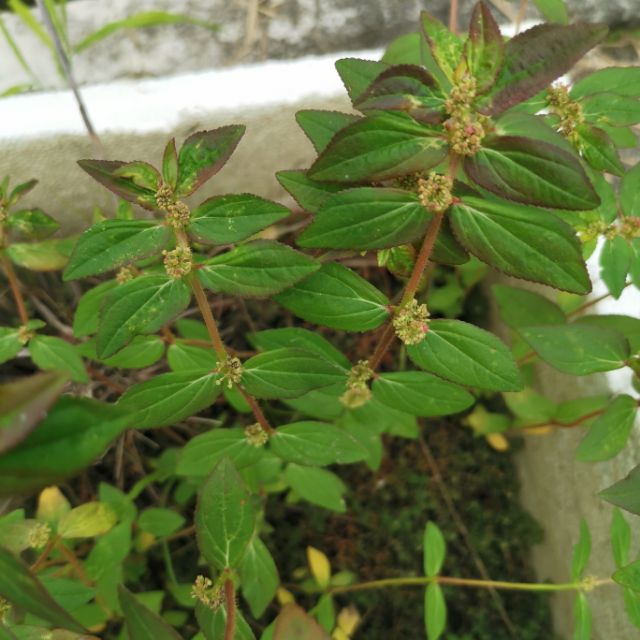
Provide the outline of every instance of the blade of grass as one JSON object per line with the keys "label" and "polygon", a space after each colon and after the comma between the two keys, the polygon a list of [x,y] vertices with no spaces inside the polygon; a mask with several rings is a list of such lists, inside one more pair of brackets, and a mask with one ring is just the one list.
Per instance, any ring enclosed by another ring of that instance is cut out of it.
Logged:
{"label": "blade of grass", "polygon": [[185,15],[158,11],[138,13],[121,20],[116,21],[109,23],[88,36],[74,46],[74,51],[79,52],[95,44],[105,38],[122,29],[133,28],[145,28],[171,24],[182,24],[198,26],[214,31],[218,29],[218,25]]}
{"label": "blade of grass", "polygon": [[8,30],[4,21],[0,17],[0,30],[5,38],[14,55],[22,68],[33,80],[36,85],[41,84],[26,60],[14,39]]}

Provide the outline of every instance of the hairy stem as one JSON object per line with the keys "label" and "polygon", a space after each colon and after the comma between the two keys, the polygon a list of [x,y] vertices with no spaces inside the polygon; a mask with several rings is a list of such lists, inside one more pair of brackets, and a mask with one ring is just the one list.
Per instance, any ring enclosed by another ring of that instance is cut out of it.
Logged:
{"label": "hairy stem", "polygon": [[204,291],[199,281],[196,277],[191,277],[190,280],[191,287],[209,334],[214,349],[219,359],[223,362],[227,357],[227,350],[222,340],[214,317]]}
{"label": "hairy stem", "polygon": [[235,589],[233,580],[230,578],[225,581],[224,588],[225,592],[226,610],[227,615],[224,636],[224,640],[234,640],[235,628],[235,618],[236,614],[235,607]]}
{"label": "hairy stem", "polygon": [[0,254],[0,261],[6,274],[16,305],[22,326],[28,323],[29,319],[24,300],[22,295],[17,277],[12,264],[5,254]]}
{"label": "hairy stem", "polygon": [[238,386],[239,390],[251,408],[255,418],[260,426],[267,434],[271,435],[274,433],[274,429],[270,425],[258,403],[255,398],[251,395],[241,386]]}
{"label": "hairy stem", "polygon": [[556,584],[538,583],[527,583],[438,576],[431,577],[410,577],[390,578],[331,588],[329,593],[343,593],[377,589],[390,587],[425,586],[432,583],[471,588],[496,589],[535,592],[582,591],[588,591],[596,587],[612,583],[611,579],[588,579],[578,582]]}

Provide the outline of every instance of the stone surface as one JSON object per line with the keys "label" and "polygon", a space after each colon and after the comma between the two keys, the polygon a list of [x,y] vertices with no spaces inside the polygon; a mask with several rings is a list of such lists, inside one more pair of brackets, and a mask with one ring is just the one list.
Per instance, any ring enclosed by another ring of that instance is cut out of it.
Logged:
{"label": "stone surface", "polygon": [[[398,35],[416,30],[420,10],[424,8],[447,21],[449,0],[322,0],[159,0],[76,0],[68,6],[69,40],[75,44],[108,22],[121,19],[141,11],[162,10],[185,14],[219,24],[221,28],[215,33],[197,26],[174,25],[123,31],[76,55],[74,59],[75,73],[80,83],[106,82],[118,78],[160,76],[194,70],[217,68],[226,65],[269,59],[293,58],[305,55],[383,46]],[[15,15],[3,14],[3,19],[29,63],[43,88],[60,88],[64,85],[47,50]],[[570,0],[572,15],[577,19],[622,24],[640,22],[637,0]],[[0,38],[0,91],[30,81],[11,52],[4,38]],[[494,0],[496,16],[504,22],[513,21],[518,4],[504,0]],[[474,0],[459,0],[459,24],[465,28]],[[528,17],[536,18],[536,10],[530,7]]]}

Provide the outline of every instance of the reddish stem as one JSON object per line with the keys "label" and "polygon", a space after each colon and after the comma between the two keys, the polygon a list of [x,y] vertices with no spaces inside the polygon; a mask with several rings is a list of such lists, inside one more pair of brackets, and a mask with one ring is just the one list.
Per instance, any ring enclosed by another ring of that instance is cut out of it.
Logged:
{"label": "reddish stem", "polygon": [[225,594],[227,616],[224,634],[224,640],[234,640],[235,630],[235,618],[236,614],[235,607],[235,591],[234,584],[232,579],[227,579],[224,586]]}

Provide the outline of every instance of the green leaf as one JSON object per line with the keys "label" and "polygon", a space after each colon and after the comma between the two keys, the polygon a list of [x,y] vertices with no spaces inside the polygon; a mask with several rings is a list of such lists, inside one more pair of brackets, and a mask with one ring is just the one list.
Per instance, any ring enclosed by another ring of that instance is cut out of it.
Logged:
{"label": "green leaf", "polygon": [[295,118],[298,124],[312,143],[317,153],[321,153],[327,146],[337,132],[356,121],[360,120],[360,117],[354,114],[347,114],[334,111],[308,110],[297,111]]}
{"label": "green leaf", "polygon": [[574,614],[575,624],[573,640],[590,640],[591,636],[591,630],[592,622],[591,613],[586,595],[583,593],[577,593],[574,606]]}
{"label": "green leaf", "polygon": [[640,515],[640,465],[633,468],[627,476],[599,493],[600,497],[608,502],[634,514]]}
{"label": "green leaf", "polygon": [[617,570],[612,577],[615,582],[636,592],[640,592],[640,560],[635,560],[635,561]]}
{"label": "green leaf", "polygon": [[544,296],[527,290],[503,285],[496,284],[491,287],[497,302],[501,318],[506,325],[513,329],[518,329],[529,326],[553,325],[564,324],[566,320],[566,315],[559,306]]}
{"label": "green leaf", "polygon": [[462,388],[427,373],[412,371],[400,371],[400,372],[380,374],[373,383],[373,394],[376,399],[389,407],[417,416],[428,417],[446,415],[460,412],[469,407],[475,402],[475,398]]}
{"label": "green leaf", "polygon": [[571,68],[588,51],[605,37],[608,30],[606,26],[596,24],[581,23],[569,26],[550,24],[538,25],[515,36],[506,43],[504,64],[495,84],[489,94],[490,104],[487,114],[495,115],[535,95]]}
{"label": "green leaf", "polygon": [[157,208],[156,199],[156,192],[162,182],[162,178],[155,168],[146,163],[137,161],[128,163],[117,161],[91,160],[78,160],[79,166],[97,181],[123,199],[151,210]]}
{"label": "green leaf", "polygon": [[87,399],[64,396],[60,399],[34,431],[15,448],[0,457],[0,496],[33,492],[42,487],[55,484],[66,478],[76,474],[92,462],[129,424],[130,418],[114,406]]}
{"label": "green leaf", "polygon": [[616,236],[612,238],[606,238],[603,245],[600,254],[600,276],[614,298],[618,299],[624,288],[627,281],[627,277],[633,256],[633,250],[627,240],[621,236]]}
{"label": "green leaf", "polygon": [[236,568],[242,560],[253,535],[256,524],[256,511],[238,473],[232,463],[226,458],[217,464],[201,490],[195,514],[196,533],[200,551],[211,566],[219,570],[227,568]]}
{"label": "green leaf", "polygon": [[275,595],[278,586],[280,582],[277,567],[269,550],[260,538],[256,536],[251,541],[246,551],[243,559],[239,567],[242,593],[250,608],[252,615],[256,618],[260,618]]}
{"label": "green leaf", "polygon": [[437,576],[441,571],[446,555],[446,543],[443,535],[439,527],[434,523],[429,521],[425,528],[423,538],[423,565],[425,576],[430,577]]}
{"label": "green leaf", "polygon": [[429,323],[429,329],[421,343],[407,347],[408,355],[418,366],[445,379],[467,386],[500,391],[518,391],[523,387],[516,363],[505,345],[494,335],[473,325],[456,320],[434,320]]}
{"label": "green leaf", "polygon": [[271,449],[277,456],[288,462],[310,466],[324,466],[337,463],[342,464],[352,463],[366,458],[366,450],[346,431],[333,424],[309,421],[294,423],[278,428],[269,441]]}
{"label": "green leaf", "polygon": [[289,210],[284,206],[251,194],[232,194],[209,198],[192,211],[190,221],[187,229],[192,236],[199,241],[217,245],[235,243],[246,239],[289,215]]}
{"label": "green leaf", "polygon": [[297,241],[301,247],[311,248],[356,249],[361,250],[386,248],[408,243],[422,237],[432,217],[420,203],[418,196],[411,192],[399,189],[363,187],[345,190],[329,198],[316,215],[311,225],[306,228]]}
{"label": "green leaf", "polygon": [[146,220],[126,220],[110,219],[99,223],[91,227],[80,236],[63,274],[64,280],[72,280],[109,271],[151,256],[159,256],[168,243],[170,236],[169,228],[154,221]]}
{"label": "green leaf", "polygon": [[629,395],[620,395],[615,398],[606,409],[604,413],[595,420],[586,436],[580,443],[576,452],[576,459],[582,462],[590,462],[607,460],[615,456],[624,448],[633,427],[637,410],[637,401]]}
{"label": "green leaf", "polygon": [[162,172],[163,181],[173,190],[176,190],[179,168],[178,161],[178,157],[175,138],[172,138],[167,144],[163,153]]}
{"label": "green leaf", "polygon": [[212,347],[201,347],[188,344],[178,338],[174,343],[169,346],[167,350],[167,359],[169,367],[176,372],[195,372],[206,373],[214,370],[218,362],[216,354]]}
{"label": "green leaf", "polygon": [[573,550],[571,568],[571,577],[572,581],[577,582],[583,577],[591,552],[591,538],[589,530],[585,521],[581,519],[580,528],[580,532],[579,539]]}
{"label": "green leaf", "polygon": [[630,216],[640,216],[640,161],[626,173],[622,181],[620,189],[620,204],[625,215]]}
{"label": "green leaf", "polygon": [[330,343],[327,339],[315,332],[306,329],[295,327],[287,327],[289,328],[270,329],[250,334],[248,337],[252,345],[261,350],[265,351],[282,348],[296,348],[314,352],[324,359],[330,360],[342,368],[347,370],[351,368],[351,364],[347,357]]}
{"label": "green leaf", "polygon": [[[289,603],[284,606],[276,619],[273,634],[268,640],[330,640],[328,635],[317,621],[296,604]],[[262,640],[266,640],[263,635]]]}
{"label": "green leaf", "polygon": [[354,102],[365,90],[378,75],[389,66],[383,62],[359,59],[355,58],[346,58],[336,61],[335,65],[350,98]]}
{"label": "green leaf", "polygon": [[284,476],[286,481],[294,492],[303,499],[311,503],[336,512],[343,513],[346,509],[343,497],[346,488],[342,481],[334,474],[324,469],[316,467],[303,466],[291,463],[285,469]]}
{"label": "green leaf", "polygon": [[640,352],[640,318],[622,315],[615,315],[600,314],[596,315],[589,315],[581,316],[574,321],[577,323],[585,323],[616,331],[624,335],[628,340],[632,354]]}
{"label": "green leaf", "polygon": [[602,171],[618,176],[623,176],[625,169],[619,157],[615,144],[606,132],[599,128],[584,124],[577,126],[575,132],[577,140],[577,145],[583,157],[591,167],[597,170]]}
{"label": "green leaf", "polygon": [[164,355],[165,347],[165,343],[163,339],[155,335],[153,336],[137,336],[125,347],[109,358],[103,359],[98,359],[95,353],[95,340],[92,339],[77,347],[78,351],[85,357],[99,360],[108,366],[116,368],[124,368],[139,369],[150,366],[156,362]]}
{"label": "green leaf", "polygon": [[285,348],[264,352],[252,357],[243,364],[242,384],[250,394],[260,398],[292,398],[297,397],[311,390],[323,387],[346,380],[347,373],[343,368],[330,361],[318,357],[317,353],[310,352],[302,349]]}
{"label": "green leaf", "polygon": [[562,372],[580,376],[598,372],[614,370],[623,367],[629,354],[629,345],[625,337],[615,331],[582,323],[568,324],[570,325],[523,328],[519,332],[525,340],[542,359],[555,368]]}
{"label": "green leaf", "polygon": [[622,567],[628,563],[631,541],[631,528],[621,511],[615,507],[612,511],[611,537],[612,551],[615,564],[618,569]]}
{"label": "green leaf", "polygon": [[[522,137],[530,138],[551,144],[575,155],[575,151],[572,145],[564,136],[559,133],[541,117],[517,110],[510,110],[500,116],[495,125],[495,134],[501,136]],[[540,109],[547,108],[546,99],[542,99]]]}
{"label": "green leaf", "polygon": [[144,531],[158,537],[165,537],[179,530],[185,524],[185,519],[181,514],[166,508],[159,508],[151,507],[143,511],[138,518],[138,526]]}
{"label": "green leaf", "polygon": [[419,171],[424,171],[438,164],[446,155],[447,144],[443,137],[438,137],[438,129],[420,124],[407,115],[396,112],[386,112],[360,120],[340,131],[334,138],[308,171],[307,175],[314,179],[351,183],[365,180],[376,181],[404,175]]}
{"label": "green leaf", "polygon": [[305,320],[333,328],[351,331],[364,331],[375,328],[384,322],[389,316],[388,306],[389,301],[380,291],[353,271],[339,264],[326,263],[316,273],[276,296],[275,300],[291,312]]}
{"label": "green leaf", "polygon": [[484,262],[510,275],[550,285],[573,293],[587,294],[592,288],[582,255],[580,243],[572,227],[557,217],[542,210],[506,202],[471,196],[464,196],[451,208],[451,222],[457,238],[465,248]]}
{"label": "green leaf", "polygon": [[0,596],[27,612],[49,622],[55,626],[81,633],[85,633],[83,627],[53,600],[42,584],[19,558],[3,547],[0,547]]}
{"label": "green leaf", "polygon": [[563,149],[543,141],[519,136],[497,136],[485,140],[483,146],[475,155],[466,157],[464,161],[464,171],[470,179],[483,188],[502,197],[522,203],[551,208],[575,210],[586,210],[596,208],[600,203],[600,199],[591,184],[577,156]]}
{"label": "green leaf", "polygon": [[566,6],[564,0],[534,0],[534,3],[546,21],[561,24],[568,24],[569,18]]}
{"label": "green leaf", "polygon": [[636,97],[640,94],[640,68],[636,66],[630,66],[626,67],[610,67],[597,70],[581,78],[571,86],[570,97],[575,100],[595,94],[599,94],[603,92],[611,92],[620,95]]}
{"label": "green leaf", "polygon": [[394,65],[381,72],[353,104],[362,112],[381,110],[406,112],[418,121],[425,123],[438,123],[442,121],[445,96],[438,88],[434,79],[422,66],[410,64]]}
{"label": "green leaf", "polygon": [[118,584],[118,596],[124,617],[128,634],[130,640],[181,640],[181,636],[167,623],[158,615],[145,606],[128,590],[122,584]]}
{"label": "green leaf", "polygon": [[422,33],[431,50],[432,55],[439,67],[450,81],[454,81],[455,72],[462,58],[463,50],[463,46],[461,40],[436,18],[426,11],[422,11],[420,18]]}
{"label": "green leaf", "polygon": [[625,609],[629,620],[635,627],[640,628],[640,593],[631,589],[625,588],[623,594]]}
{"label": "green leaf", "polygon": [[40,209],[36,208],[35,209],[23,210],[13,212],[8,215],[5,223],[13,238],[20,240],[42,240],[49,237],[60,228],[60,224],[55,220]]}
{"label": "green leaf", "polygon": [[8,0],[7,4],[12,11],[21,19],[25,26],[29,28],[36,37],[52,52],[54,51],[54,46],[50,38],[45,29],[34,15],[29,7],[21,0]]}
{"label": "green leaf", "polygon": [[616,91],[598,93],[584,98],[580,101],[582,108],[584,117],[589,121],[597,121],[597,124],[607,124],[614,127],[634,125],[640,123],[640,102],[637,97],[621,95]]}
{"label": "green leaf", "polygon": [[3,363],[14,358],[21,350],[24,346],[22,342],[19,338],[19,329],[10,327],[0,327],[0,363]]}
{"label": "green leaf", "polygon": [[98,322],[99,312],[103,301],[109,292],[117,286],[116,280],[109,280],[98,285],[90,289],[82,295],[76,307],[73,323],[73,335],[78,338],[94,334],[98,329]]}
{"label": "green leaf", "polygon": [[464,54],[469,70],[476,80],[478,93],[482,94],[491,87],[502,66],[504,57],[504,45],[500,30],[487,5],[483,2],[478,2],[473,9],[469,30],[469,37],[464,46]]}
{"label": "green leaf", "polygon": [[119,399],[117,406],[129,414],[131,426],[138,429],[168,426],[200,412],[214,402],[220,391],[217,374],[189,371],[191,372],[176,372],[161,374],[131,387]]}
{"label": "green leaf", "polygon": [[33,361],[40,369],[57,371],[68,373],[74,382],[87,383],[89,379],[82,360],[75,347],[63,339],[52,336],[37,335],[29,341],[29,351]]}
{"label": "green leaf", "polygon": [[422,64],[421,53],[421,34],[417,32],[402,35],[394,39],[386,48],[382,58],[382,61],[388,64],[413,64],[417,65]]}
{"label": "green leaf", "polygon": [[135,335],[155,333],[188,305],[190,300],[190,289],[184,281],[174,279],[161,275],[143,275],[119,286],[110,293],[103,303],[101,310],[97,338],[97,353],[100,358],[108,358],[130,342]]}
{"label": "green leaf", "polygon": [[217,255],[198,266],[198,277],[202,284],[213,291],[245,297],[265,297],[281,292],[320,269],[320,264],[313,259],[281,243],[267,240],[259,240],[244,244],[228,252]]}
{"label": "green leaf", "polygon": [[180,452],[176,472],[179,476],[207,476],[223,458],[228,458],[238,470],[254,464],[263,456],[263,449],[257,448],[249,443],[243,428],[217,428],[192,438]]}
{"label": "green leaf", "polygon": [[447,612],[445,599],[440,586],[436,583],[431,583],[426,587],[425,598],[425,624],[428,640],[438,640],[442,635],[446,627]]}
{"label": "green leaf", "polygon": [[22,378],[17,381],[0,385],[0,454],[7,452],[28,436],[45,416],[51,406],[61,393],[68,380],[67,375],[56,372],[51,373],[40,373]]}
{"label": "green leaf", "polygon": [[100,502],[87,502],[65,513],[58,523],[57,533],[63,539],[86,538],[98,536],[108,532],[116,523],[118,519],[117,513],[109,504]]}
{"label": "green leaf", "polygon": [[306,171],[280,171],[275,174],[282,187],[288,191],[294,199],[304,210],[312,213],[316,213],[331,195],[344,189],[344,185],[328,182],[322,182],[309,179]]}
{"label": "green leaf", "polygon": [[20,243],[14,243],[6,248],[6,253],[14,264],[27,269],[40,272],[55,271],[62,269],[66,266],[77,239],[74,235],[73,237],[48,239],[40,242]]}
{"label": "green leaf", "polygon": [[[201,603],[197,601],[195,609],[197,618],[201,633],[194,637],[196,640],[203,637],[207,640],[222,640],[226,627],[227,612],[224,604],[215,611]],[[252,630],[238,609],[236,609],[234,640],[256,640]]]}
{"label": "green leaf", "polygon": [[74,52],[78,53],[94,45],[105,38],[123,29],[136,29],[154,27],[171,24],[190,25],[199,26],[214,31],[218,29],[217,25],[186,15],[177,14],[161,11],[146,11],[133,14],[121,20],[114,21],[105,25],[84,38],[73,47]]}
{"label": "green leaf", "polygon": [[178,158],[179,170],[176,192],[177,197],[183,197],[192,193],[219,171],[229,159],[246,130],[245,125],[229,125],[208,131],[196,132],[187,138],[180,149]]}

